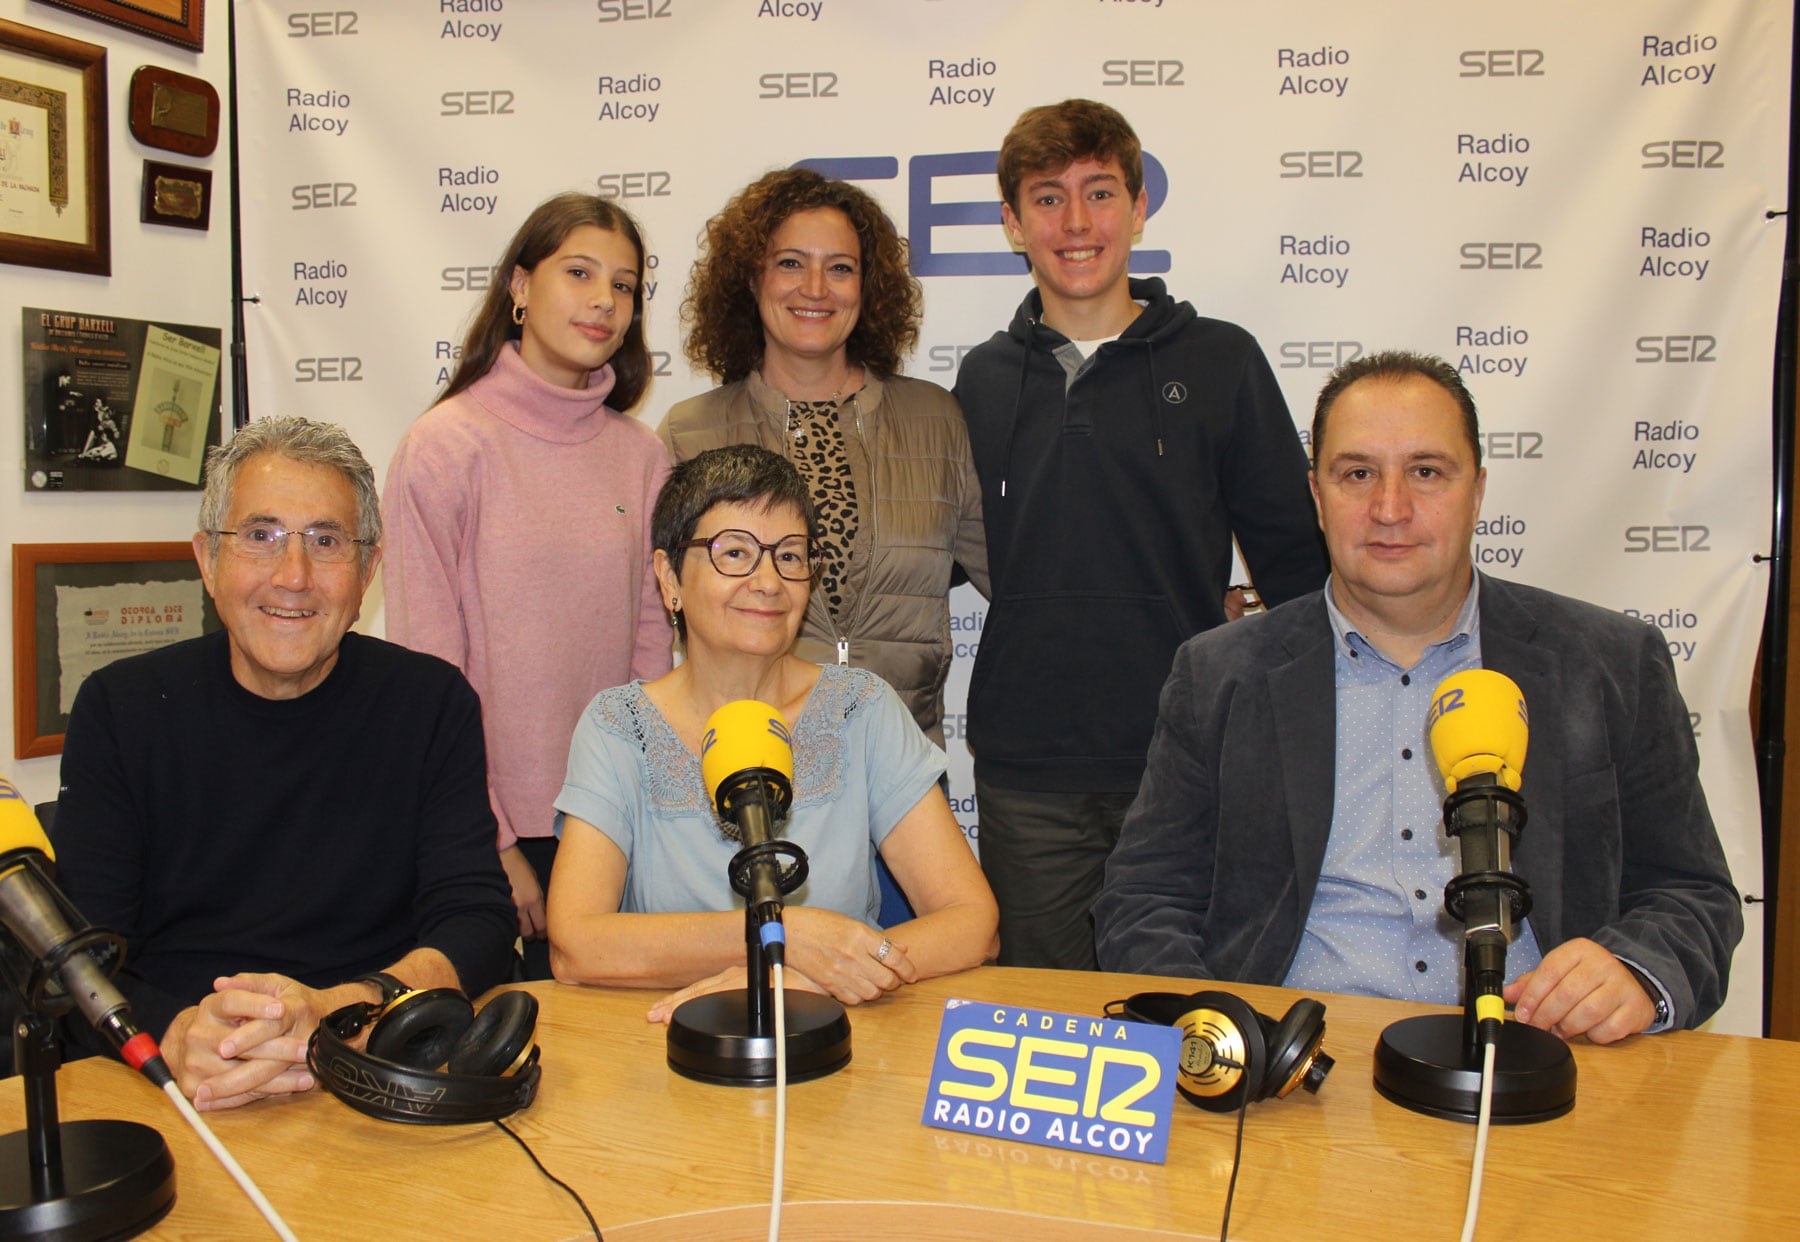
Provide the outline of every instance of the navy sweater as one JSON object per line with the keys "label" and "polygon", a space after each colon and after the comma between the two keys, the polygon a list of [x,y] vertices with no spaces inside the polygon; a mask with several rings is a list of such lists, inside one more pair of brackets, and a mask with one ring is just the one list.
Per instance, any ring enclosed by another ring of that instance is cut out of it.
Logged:
{"label": "navy sweater", "polygon": [[1000,787],[1067,792],[1132,792],[1140,781],[1160,690],[1180,643],[1222,622],[1235,534],[1261,595],[1272,606],[1323,585],[1327,561],[1306,483],[1307,461],[1277,383],[1255,339],[1237,325],[1202,317],[1153,279],[1130,281],[1131,294],[1145,309],[1117,340],[1100,347],[1071,380],[1055,352],[1067,340],[1041,322],[1041,298],[1032,290],[1011,325],[965,357],[956,382],[982,487],[993,595],[970,685],[968,734],[978,776]]}
{"label": "navy sweater", "polygon": [[54,838],[61,886],[83,915],[126,936],[126,965],[117,980],[142,1028],[159,1038],[177,1013],[211,993],[216,975],[276,971],[315,987],[331,986],[391,964],[417,946],[443,951],[471,997],[510,977],[517,921],[496,849],[477,696],[456,668],[440,660],[352,632],[344,636],[338,662],[322,683],[296,700],[270,701],[241,688],[230,672],[226,634],[220,632],[118,662],[89,677],[78,693],[67,730]]}

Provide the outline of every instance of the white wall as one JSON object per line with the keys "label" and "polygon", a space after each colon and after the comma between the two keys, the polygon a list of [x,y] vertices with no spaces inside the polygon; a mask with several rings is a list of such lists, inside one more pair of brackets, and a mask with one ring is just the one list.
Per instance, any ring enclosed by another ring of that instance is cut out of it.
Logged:
{"label": "white wall", "polygon": [[[129,132],[129,87],[132,74],[141,64],[168,68],[210,82],[225,102],[227,79],[226,3],[217,0],[207,8],[204,52],[197,53],[43,4],[0,0],[0,18],[106,47],[112,276],[104,277],[0,265],[0,395],[0,460],[7,467],[0,481],[0,539],[7,567],[0,597],[4,615],[5,655],[0,667],[0,767],[33,802],[57,796],[59,758],[14,760],[11,545],[18,543],[176,540],[191,537],[195,526],[198,492],[26,492],[19,309],[29,306],[219,327],[228,341],[231,314],[227,134],[210,157],[195,158],[141,145]],[[213,169],[215,201],[206,233],[139,222],[142,164],[147,159]],[[229,362],[224,375],[225,424],[229,426]]]}

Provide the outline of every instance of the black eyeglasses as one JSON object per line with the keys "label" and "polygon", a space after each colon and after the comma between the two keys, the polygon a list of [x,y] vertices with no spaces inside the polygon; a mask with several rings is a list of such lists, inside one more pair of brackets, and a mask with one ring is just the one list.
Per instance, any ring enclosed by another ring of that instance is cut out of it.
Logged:
{"label": "black eyeglasses", "polygon": [[777,574],[787,581],[804,581],[810,578],[818,566],[821,556],[810,539],[803,535],[788,536],[774,544],[764,544],[748,531],[728,528],[709,538],[696,538],[676,544],[676,548],[706,547],[714,570],[727,577],[749,577],[759,567],[764,553],[769,553]]}

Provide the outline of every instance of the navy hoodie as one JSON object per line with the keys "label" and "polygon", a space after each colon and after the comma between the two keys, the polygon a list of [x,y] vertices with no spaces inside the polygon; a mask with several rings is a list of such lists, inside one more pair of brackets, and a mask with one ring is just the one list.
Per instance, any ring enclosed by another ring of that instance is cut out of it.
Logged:
{"label": "navy hoodie", "polygon": [[956,383],[982,488],[993,592],[968,695],[968,736],[979,778],[1001,788],[1068,792],[1134,792],[1141,778],[1161,688],[1180,643],[1223,622],[1235,534],[1260,595],[1271,606],[1322,587],[1328,567],[1306,481],[1307,461],[1278,385],[1255,338],[1234,324],[1198,316],[1191,304],[1171,299],[1160,279],[1132,280],[1129,292],[1144,310],[1124,332],[1083,363],[1072,378],[1056,351],[1075,356],[1065,337],[1041,322],[1041,295],[1032,289],[1009,326],[964,358]]}

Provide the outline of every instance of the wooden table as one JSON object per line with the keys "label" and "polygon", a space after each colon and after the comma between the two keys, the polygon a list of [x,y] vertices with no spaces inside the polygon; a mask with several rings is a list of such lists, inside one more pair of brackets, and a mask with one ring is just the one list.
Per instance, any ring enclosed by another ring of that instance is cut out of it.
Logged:
{"label": "wooden table", "polygon": [[[944,999],[952,996],[1089,1014],[1129,991],[1197,986],[1138,977],[991,968],[922,984],[852,1012],[855,1057],[842,1073],[791,1087],[783,1238],[1087,1239],[1216,1237],[1231,1163],[1235,1117],[1202,1112],[1178,1098],[1167,1164],[1151,1165],[927,1128],[919,1122]],[[1539,1125],[1493,1129],[1479,1238],[1770,1239],[1800,1235],[1800,1044],[1678,1032],[1605,1048],[1577,1045],[1578,1103],[1569,1116]],[[663,1029],[643,1022],[651,993],[539,984],[544,1080],[535,1105],[512,1121],[548,1167],[580,1190],[611,1242],[765,1237],[773,1134],[773,1092],[701,1085],[665,1067]],[[319,1093],[213,1115],[211,1123],[305,1242],[349,1238],[571,1239],[590,1236],[573,1205],[493,1126],[418,1128],[374,1121]],[[1416,1115],[1383,1101],[1371,1086],[1372,1047],[1386,1023],[1425,1007],[1329,996],[1326,1047],[1338,1064],[1321,1092],[1251,1106],[1230,1236],[1243,1239],[1454,1238],[1460,1227],[1475,1128]],[[63,1118],[112,1117],[149,1121],[167,1136],[179,1168],[177,1206],[150,1237],[209,1240],[273,1236],[159,1093],[117,1063],[83,1061],[58,1075]],[[0,1084],[0,1131],[24,1124],[17,1079]],[[1278,1017],[1294,995],[1276,988],[1233,989]]]}

